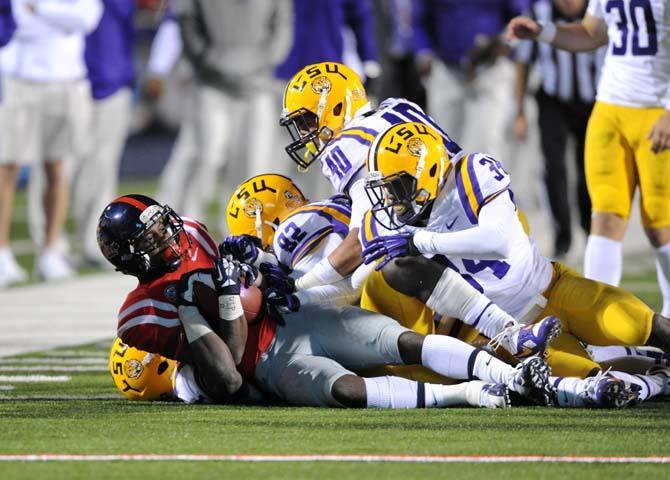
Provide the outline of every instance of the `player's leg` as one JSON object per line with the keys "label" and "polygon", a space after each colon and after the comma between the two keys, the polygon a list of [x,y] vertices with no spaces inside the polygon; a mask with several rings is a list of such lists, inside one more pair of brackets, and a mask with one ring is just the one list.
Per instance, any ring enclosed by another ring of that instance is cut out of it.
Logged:
{"label": "player's leg", "polygon": [[555,226],[554,247],[554,256],[564,256],[569,250],[572,238],[570,211],[567,183],[567,176],[565,156],[566,152],[567,126],[563,114],[563,109],[559,100],[548,95],[540,90],[536,97],[538,105],[538,122],[540,130],[540,137],[545,169],[544,174],[544,182]]}
{"label": "player's leg", "polygon": [[621,274],[622,241],[627,225],[633,196],[637,182],[634,167],[633,151],[620,128],[621,123],[631,121],[627,118],[620,118],[622,108],[597,102],[593,110],[587,130],[585,146],[585,170],[588,189],[592,204],[593,213],[590,232],[585,250],[584,273],[586,277],[614,285],[619,285]]}
{"label": "player's leg", "polygon": [[651,109],[640,109],[640,122],[639,133],[646,132],[640,138],[635,154],[637,169],[639,178],[641,218],[646,234],[655,250],[657,274],[659,283],[663,297],[663,307],[661,313],[665,316],[670,316],[670,210],[668,206],[670,202],[670,149],[656,154],[651,151],[651,142],[647,135],[657,120],[665,111],[659,107]]}
{"label": "player's leg", "polygon": [[666,352],[670,351],[670,319],[655,313],[641,300],[626,290],[582,277],[571,269],[559,265],[560,271],[559,278],[547,294],[549,298],[545,313],[558,316],[562,319],[567,330],[580,340],[593,345],[625,345],[630,346],[647,345],[657,347]]}
{"label": "player's leg", "polygon": [[391,289],[419,300],[439,315],[457,318],[476,329],[489,338],[497,337],[500,345],[514,355],[527,355],[543,351],[561,330],[560,321],[555,318],[547,318],[531,326],[522,327],[509,315],[471,285],[457,272],[423,256],[397,258],[387,264],[382,270],[385,281]]}

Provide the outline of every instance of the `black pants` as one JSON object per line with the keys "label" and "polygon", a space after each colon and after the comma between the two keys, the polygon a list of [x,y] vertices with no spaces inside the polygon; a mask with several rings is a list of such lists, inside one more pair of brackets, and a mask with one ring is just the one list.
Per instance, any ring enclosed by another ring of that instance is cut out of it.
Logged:
{"label": "black pants", "polygon": [[545,165],[545,182],[555,227],[555,255],[562,255],[568,251],[572,240],[570,204],[568,194],[566,160],[566,145],[569,133],[575,137],[575,153],[577,177],[577,201],[580,225],[586,233],[590,232],[591,206],[586,185],[584,166],[584,147],[587,124],[593,105],[575,102],[564,102],[548,95],[540,89],[536,96],[539,114],[538,118],[541,138],[541,144]]}

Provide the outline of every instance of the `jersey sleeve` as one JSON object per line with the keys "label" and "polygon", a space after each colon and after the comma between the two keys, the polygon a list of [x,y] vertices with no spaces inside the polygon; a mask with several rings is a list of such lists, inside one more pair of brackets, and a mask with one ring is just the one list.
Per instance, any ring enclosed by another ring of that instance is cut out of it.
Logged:
{"label": "jersey sleeve", "polygon": [[187,217],[183,217],[184,227],[185,231],[190,235],[192,239],[196,242],[212,257],[216,257],[218,250],[217,245],[205,225],[197,221]]}
{"label": "jersey sleeve", "polygon": [[157,353],[166,357],[177,360],[183,360],[187,352],[188,345],[184,331],[178,316],[177,309],[174,305],[149,298],[140,298],[133,300],[129,299],[119,313],[118,318],[117,335],[127,344],[136,348],[153,353]]}
{"label": "jersey sleeve", "polygon": [[372,211],[373,210],[368,210],[365,214],[361,223],[359,234],[359,240],[363,248],[364,249],[368,247],[373,239],[382,236],[387,235],[389,231],[380,224]]}
{"label": "jersey sleeve", "polygon": [[322,173],[330,182],[338,193],[344,193],[350,181],[358,171],[364,168],[368,150],[377,134],[376,130],[362,126],[345,129],[339,132],[336,136],[328,145],[320,157]]}
{"label": "jersey sleeve", "polygon": [[311,204],[301,208],[285,219],[278,228],[273,239],[273,248],[279,262],[293,270],[299,262],[313,251],[330,233],[336,233],[344,237],[348,232],[348,224],[349,218],[346,214],[346,209],[323,202],[324,203]]}
{"label": "jersey sleeve", "polygon": [[456,166],[455,180],[460,200],[469,221],[473,224],[477,224],[479,212],[483,206],[504,192],[508,191],[510,186],[510,178],[500,162],[492,157],[482,154],[471,154],[461,160]]}
{"label": "jersey sleeve", "polygon": [[601,0],[589,0],[589,2],[586,13],[594,17],[602,19],[604,18],[604,12],[602,2]]}

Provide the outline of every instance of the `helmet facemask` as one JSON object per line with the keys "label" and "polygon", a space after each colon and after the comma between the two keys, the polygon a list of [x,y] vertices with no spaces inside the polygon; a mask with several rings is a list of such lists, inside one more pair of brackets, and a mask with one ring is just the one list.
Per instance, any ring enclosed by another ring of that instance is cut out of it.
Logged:
{"label": "helmet facemask", "polygon": [[303,107],[283,117],[280,121],[280,125],[287,129],[293,141],[285,149],[287,153],[294,162],[296,162],[301,169],[306,170],[316,159],[325,148],[328,143],[333,137],[334,133],[329,127],[325,126],[319,128],[319,121],[317,115]]}
{"label": "helmet facemask", "polygon": [[182,219],[168,206],[151,205],[140,216],[143,226],[130,240],[130,252],[137,258],[141,258],[147,272],[153,270],[173,272],[178,268],[185,253],[179,243],[180,234],[184,232]]}
{"label": "helmet facemask", "polygon": [[373,206],[371,210],[377,222],[388,230],[396,230],[406,225],[415,226],[425,226],[433,204],[430,193],[423,189],[417,189],[418,180],[409,173],[403,171],[382,178],[380,172],[372,172],[368,174],[366,182],[366,192]]}

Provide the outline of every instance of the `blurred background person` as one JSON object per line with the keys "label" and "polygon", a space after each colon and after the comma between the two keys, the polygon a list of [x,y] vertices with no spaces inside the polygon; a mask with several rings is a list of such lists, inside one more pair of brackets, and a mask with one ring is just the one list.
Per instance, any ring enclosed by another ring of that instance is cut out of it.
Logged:
{"label": "blurred background person", "polygon": [[[27,280],[27,274],[18,264],[9,247],[9,221],[3,221],[2,215],[10,215],[12,198],[16,180],[5,173],[0,179],[0,224],[0,288],[4,287],[10,284],[22,282]],[[4,47],[10,40],[16,28],[16,24],[13,17],[11,0],[0,0],[0,48]],[[4,120],[2,113],[2,80],[0,77],[0,142],[3,142]],[[2,204],[9,205],[9,209],[3,209]]]}
{"label": "blurred background person", "polygon": [[413,0],[374,0],[373,9],[376,21],[377,40],[379,45],[379,56],[381,67],[381,75],[377,92],[379,99],[393,98],[405,98],[419,105],[422,109],[426,109],[426,92],[418,73],[414,53]]}
{"label": "blurred background person", "polygon": [[134,16],[135,12],[135,0],[103,0],[104,10],[97,28],[86,37],[85,58],[93,101],[92,115],[87,137],[88,145],[83,156],[75,159],[72,195],[73,193],[72,212],[76,225],[82,265],[98,267],[108,265],[97,246],[96,229],[100,214],[110,199],[116,197],[118,186],[119,164],[128,133],[131,116],[135,71],[133,63],[133,47],[135,40]]}
{"label": "blurred background person", "polygon": [[[11,7],[18,27],[3,59],[6,117],[11,120],[4,123],[3,140],[0,144],[0,183],[2,190],[0,201],[0,232],[8,232],[19,165],[30,164],[34,171],[44,168],[45,184],[43,202],[45,216],[43,240],[39,244],[40,252],[35,261],[35,275],[43,280],[56,280],[70,277],[75,272],[58,244],[68,211],[69,195],[66,177],[66,163],[82,154],[90,116],[90,93],[84,59],[85,35],[95,29],[102,14],[102,3],[98,0],[14,0]],[[8,239],[0,237],[0,245],[7,245]]]}
{"label": "blurred background person", "polygon": [[[415,5],[414,26],[415,52],[418,71],[424,77],[427,94],[427,111],[448,134],[473,151],[489,153],[504,163],[508,160],[508,141],[506,137],[507,127],[512,116],[513,104],[510,93],[514,79],[514,65],[507,56],[509,49],[502,40],[501,34],[509,20],[527,10],[529,0],[416,0]],[[481,129],[482,119],[486,119],[486,127]]]}
{"label": "blurred background person", "polygon": [[217,171],[231,158],[236,159],[226,173],[227,181],[220,198],[226,198],[239,179],[254,172],[257,165],[264,165],[278,153],[273,150],[279,130],[277,118],[273,116],[273,70],[285,57],[292,39],[293,18],[291,1],[253,0],[242,2],[223,2],[216,0],[181,0],[174,3],[176,17],[179,22],[185,54],[194,70],[197,91],[196,126],[197,156],[179,185],[186,195],[180,213],[202,219],[203,211],[213,197]]}
{"label": "blurred background person", "polygon": [[[309,0],[293,0],[294,16],[294,29],[291,48],[283,62],[275,69],[275,76],[279,81],[276,92],[275,108],[275,119],[278,126],[284,89],[290,78],[307,65],[328,61],[342,62],[356,71],[366,83],[366,87],[371,89],[370,96],[374,96],[376,87],[372,85],[381,73],[375,34],[375,20],[370,0],[331,0],[324,2]],[[308,198],[326,198],[332,194],[332,187],[322,174],[317,164],[297,180]],[[278,157],[272,157],[266,168],[259,170],[256,174],[268,171],[283,173],[290,175],[295,167],[284,151],[284,147],[292,141],[283,127],[279,133]]]}
{"label": "blurred background person", "polygon": [[[571,206],[576,203],[579,223],[585,235],[590,231],[591,205],[586,185],[584,166],[584,145],[588,120],[595,101],[595,93],[603,52],[573,53],[553,48],[550,44],[523,41],[516,48],[517,67],[515,94],[517,108],[513,130],[515,137],[521,141],[528,136],[528,122],[524,106],[531,62],[536,66],[540,77],[540,84],[535,96],[538,109],[538,122],[544,166],[544,181],[554,225],[553,258],[562,258],[569,252],[573,240]],[[531,5],[532,18],[546,22],[562,23],[580,21],[586,10],[586,0],[537,0]],[[571,202],[566,156],[569,136],[573,139],[576,180],[576,202]]]}

